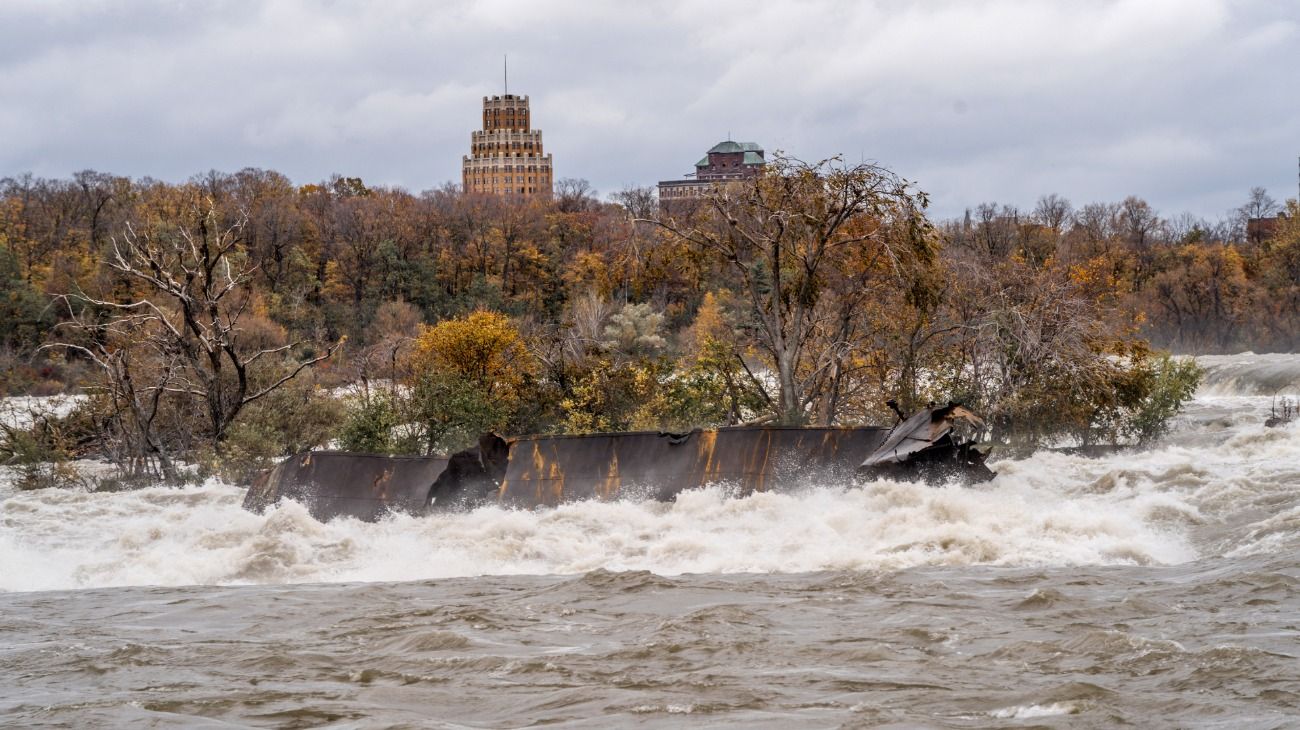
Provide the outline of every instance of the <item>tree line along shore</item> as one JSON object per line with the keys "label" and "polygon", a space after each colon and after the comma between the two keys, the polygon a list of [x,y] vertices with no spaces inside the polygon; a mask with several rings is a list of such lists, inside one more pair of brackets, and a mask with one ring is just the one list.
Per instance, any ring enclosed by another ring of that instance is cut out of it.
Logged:
{"label": "tree line along shore", "polygon": [[287,454],[321,445],[388,453],[445,453],[471,443],[480,434],[686,429],[742,424],[888,424],[892,400],[906,413],[932,402],[958,400],[987,417],[989,442],[1027,448],[1048,443],[1140,443],[1158,437],[1197,385],[1196,365],[1164,352],[1292,351],[1300,339],[1300,213],[1292,200],[1264,238],[1247,240],[1244,220],[1280,212],[1263,191],[1254,190],[1239,216],[1216,222],[1164,218],[1138,198],[1077,208],[1058,196],[1044,196],[1031,212],[986,203],[957,220],[933,221],[925,193],[887,169],[833,159],[810,163],[778,156],[758,178],[718,186],[694,203],[660,210],[652,189],[631,187],[602,200],[581,180],[562,180],[548,199],[466,194],[451,186],[416,194],[343,177],[300,187],[274,171],[211,172],[180,185],[83,171],[64,181],[19,176],[0,181],[0,381],[6,395],[82,394],[76,409],[2,426],[0,461],[27,468],[20,481],[32,487],[77,481],[59,466],[80,455],[115,464],[118,485],[215,473],[238,482]]}

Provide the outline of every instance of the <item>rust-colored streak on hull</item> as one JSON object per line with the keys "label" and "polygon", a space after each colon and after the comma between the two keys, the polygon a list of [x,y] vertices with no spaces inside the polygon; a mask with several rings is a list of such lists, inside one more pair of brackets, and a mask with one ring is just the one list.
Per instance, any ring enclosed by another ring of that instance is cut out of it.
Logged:
{"label": "rust-colored streak on hull", "polygon": [[425,507],[431,486],[447,465],[447,459],[439,457],[399,457],[341,452],[322,451],[299,454],[283,461],[250,488],[245,498],[244,508],[259,512],[283,498],[303,502],[314,518],[323,521],[337,517],[350,517],[374,522],[390,511],[421,512]]}
{"label": "rust-colored streak on hull", "polygon": [[667,500],[684,490],[719,482],[739,489],[740,494],[820,482],[847,482],[864,457],[883,443],[886,428],[733,428],[676,435],[647,432],[569,436],[541,436],[516,439],[511,444],[508,465],[499,493],[502,505],[528,508],[586,499],[617,499],[626,495]]}

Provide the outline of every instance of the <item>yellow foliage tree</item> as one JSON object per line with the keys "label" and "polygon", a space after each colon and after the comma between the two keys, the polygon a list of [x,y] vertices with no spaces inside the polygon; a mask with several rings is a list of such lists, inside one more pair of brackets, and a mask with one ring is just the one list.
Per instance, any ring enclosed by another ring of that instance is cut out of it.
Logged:
{"label": "yellow foliage tree", "polygon": [[508,408],[516,402],[525,379],[534,371],[532,359],[519,332],[504,314],[486,311],[476,311],[465,317],[446,320],[433,326],[425,326],[416,340],[409,363],[412,380],[430,372],[453,377],[476,388],[485,395]]}

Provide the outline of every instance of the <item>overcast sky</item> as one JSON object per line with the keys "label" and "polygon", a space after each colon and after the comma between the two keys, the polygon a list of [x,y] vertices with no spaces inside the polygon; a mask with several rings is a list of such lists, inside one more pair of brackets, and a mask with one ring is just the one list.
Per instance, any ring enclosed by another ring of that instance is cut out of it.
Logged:
{"label": "overcast sky", "polygon": [[1300,130],[1300,1],[1200,0],[896,2],[399,2],[168,2],[4,0],[0,4],[0,177],[25,172],[57,178],[85,169],[179,181],[208,169],[270,168],[304,184],[338,173],[418,191],[460,179],[461,158],[480,119],[481,96],[502,93],[502,54],[510,54],[510,92],[528,94],[558,177],[586,177],[601,194],[683,175],[710,146],[730,136],[808,160],[837,154],[878,162],[919,183],[939,216],[957,215],[965,207],[990,200],[1028,208],[1043,193],[1060,193],[1077,205],[1139,195],[1170,216],[1186,211],[1213,218],[1242,203],[1250,186],[1265,185],[1276,198],[1296,197]]}

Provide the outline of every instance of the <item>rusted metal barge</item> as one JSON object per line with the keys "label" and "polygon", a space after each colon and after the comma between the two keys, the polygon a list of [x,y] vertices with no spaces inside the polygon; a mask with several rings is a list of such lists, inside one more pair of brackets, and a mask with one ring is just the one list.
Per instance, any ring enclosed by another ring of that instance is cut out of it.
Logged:
{"label": "rusted metal barge", "polygon": [[527,509],[589,499],[612,500],[624,498],[671,500],[684,490],[723,483],[742,496],[758,491],[787,490],[811,484],[849,484],[855,480],[886,477],[940,480],[955,476],[974,482],[993,477],[970,435],[983,425],[975,415],[958,404],[922,410],[891,428],[739,427],[678,433],[646,432],[535,436],[506,439],[494,434],[483,435],[478,446],[448,457],[389,456],[331,451],[307,452],[290,457],[262,476],[249,490],[243,506],[257,512],[285,498],[301,502],[321,521],[343,516],[374,522],[390,512],[424,513],[429,511],[466,510],[490,504]]}

